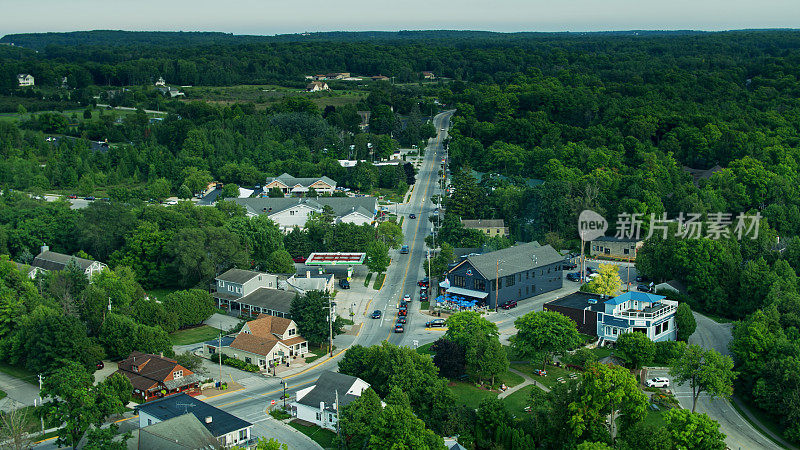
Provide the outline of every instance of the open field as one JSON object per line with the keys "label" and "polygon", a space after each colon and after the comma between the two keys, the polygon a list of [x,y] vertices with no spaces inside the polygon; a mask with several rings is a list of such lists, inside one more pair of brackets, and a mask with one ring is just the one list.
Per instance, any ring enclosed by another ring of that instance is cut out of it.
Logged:
{"label": "open field", "polygon": [[218,337],[220,330],[206,325],[200,325],[202,326],[177,331],[168,335],[173,345],[184,345],[204,342]]}

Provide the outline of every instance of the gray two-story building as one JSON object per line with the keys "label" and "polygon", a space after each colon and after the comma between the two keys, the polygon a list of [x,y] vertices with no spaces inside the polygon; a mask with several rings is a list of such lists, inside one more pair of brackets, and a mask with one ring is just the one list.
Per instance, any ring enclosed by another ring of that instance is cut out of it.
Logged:
{"label": "gray two-story building", "polygon": [[542,246],[535,241],[492,252],[467,257],[447,272],[447,279],[440,285],[446,292],[448,296],[458,296],[475,300],[491,308],[509,301],[517,301],[561,288],[563,283],[562,272],[563,257],[549,245]]}
{"label": "gray two-story building", "polygon": [[216,277],[212,292],[212,296],[215,300],[218,307],[227,311],[231,314],[239,316],[250,316],[255,317],[262,313],[278,317],[290,317],[290,309],[292,300],[296,297],[297,293],[279,289],[279,280],[276,275],[240,269],[231,269]]}

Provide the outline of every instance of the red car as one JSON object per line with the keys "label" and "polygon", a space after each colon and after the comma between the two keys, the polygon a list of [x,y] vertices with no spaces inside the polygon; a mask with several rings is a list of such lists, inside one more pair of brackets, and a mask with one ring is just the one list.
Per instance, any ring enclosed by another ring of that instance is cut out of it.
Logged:
{"label": "red car", "polygon": [[398,316],[406,316],[407,314],[407,308],[403,307],[401,307],[398,312]]}
{"label": "red car", "polygon": [[305,263],[307,259],[307,257],[301,256],[297,256],[292,258],[295,263]]}
{"label": "red car", "polygon": [[508,310],[509,309],[514,308],[517,306],[517,302],[515,301],[509,301],[502,303],[500,306],[500,308]]}
{"label": "red car", "polygon": [[539,369],[535,369],[534,372],[534,374],[541,376],[547,376],[547,372],[545,370]]}
{"label": "red car", "polygon": [[77,195],[73,194],[72,194],[67,197],[70,199],[76,199],[78,198]]}
{"label": "red car", "polygon": [[418,282],[418,286],[422,287],[423,286],[427,287],[429,284],[429,279],[426,277]]}

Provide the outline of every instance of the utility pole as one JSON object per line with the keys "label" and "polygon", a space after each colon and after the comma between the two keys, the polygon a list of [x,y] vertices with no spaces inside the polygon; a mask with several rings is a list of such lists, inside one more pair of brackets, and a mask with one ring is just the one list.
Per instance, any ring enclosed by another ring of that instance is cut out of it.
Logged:
{"label": "utility pole", "polygon": [[499,265],[500,259],[497,259],[496,276],[495,293],[495,312],[499,311],[498,310],[499,300],[499,292],[500,288],[499,281]]}
{"label": "utility pole", "polygon": [[339,403],[338,390],[335,391],[336,411],[336,419],[337,417],[336,430],[337,436],[338,438],[340,432],[339,419],[339,414],[340,412],[339,407]]}
{"label": "utility pole", "polygon": [[331,299],[329,294],[326,294],[328,301],[328,307],[329,313],[328,317],[329,325],[329,356],[333,357],[332,348],[333,348],[332,341],[332,331],[333,313],[331,303]]}
{"label": "utility pole", "polygon": [[220,331],[219,335],[218,346],[219,368],[219,373],[220,387],[221,387],[223,379],[222,372],[222,348],[221,339],[222,335]]}
{"label": "utility pole", "polygon": [[584,248],[585,247],[584,243],[583,236],[581,236],[581,246],[580,267],[580,276],[581,284],[586,281],[585,280],[585,274],[586,276],[585,269]]}
{"label": "utility pole", "polygon": [[283,404],[284,412],[286,409],[286,382],[282,377],[281,382],[283,386]]}

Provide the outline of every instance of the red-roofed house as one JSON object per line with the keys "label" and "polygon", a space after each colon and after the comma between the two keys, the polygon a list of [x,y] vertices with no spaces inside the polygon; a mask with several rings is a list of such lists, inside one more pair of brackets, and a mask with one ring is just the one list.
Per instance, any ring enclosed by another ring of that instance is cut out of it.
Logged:
{"label": "red-roofed house", "polygon": [[134,351],[124,360],[119,362],[117,372],[130,380],[133,387],[133,395],[146,401],[155,398],[159,398],[180,392],[186,392],[191,395],[197,394],[202,378],[179,364],[175,360],[156,355]]}

